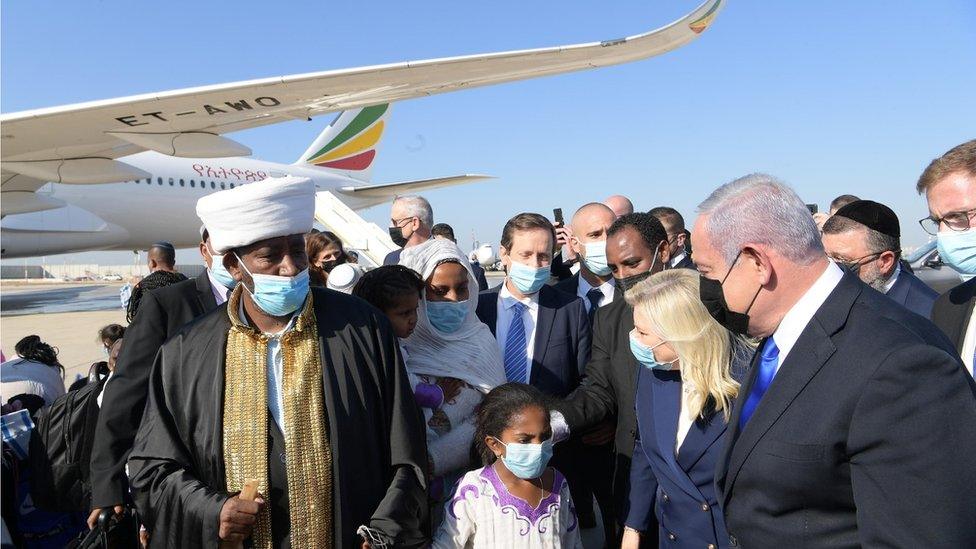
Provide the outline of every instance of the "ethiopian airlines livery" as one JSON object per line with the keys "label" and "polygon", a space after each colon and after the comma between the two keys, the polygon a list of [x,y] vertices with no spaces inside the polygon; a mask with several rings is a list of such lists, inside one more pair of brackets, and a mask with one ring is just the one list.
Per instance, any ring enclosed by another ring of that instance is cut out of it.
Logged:
{"label": "ethiopian airlines livery", "polygon": [[[319,190],[316,219],[328,228],[347,228],[351,212],[389,201],[394,195],[471,182],[487,177],[468,174],[404,182],[371,183],[370,175],[392,102],[451,91],[623,63],[655,56],[684,46],[704,31],[716,16],[723,0],[707,0],[690,14],[660,29],[621,39],[548,48],[464,56],[278,77],[185,89],[0,115],[0,168],[0,215],[2,219],[2,257],[10,258],[89,250],[136,250],[163,238],[179,247],[196,246],[199,236],[195,210],[196,199],[209,193],[288,174],[309,177]],[[248,158],[251,149],[225,136],[231,132],[343,110],[294,164],[282,164]]]}

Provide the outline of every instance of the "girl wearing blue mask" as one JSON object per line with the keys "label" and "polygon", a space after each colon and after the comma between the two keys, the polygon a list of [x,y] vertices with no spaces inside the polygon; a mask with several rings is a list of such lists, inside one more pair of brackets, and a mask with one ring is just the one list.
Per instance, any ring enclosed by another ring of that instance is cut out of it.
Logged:
{"label": "girl wearing blue mask", "polygon": [[465,254],[450,240],[435,239],[403,249],[400,264],[421,274],[424,286],[417,309],[417,320],[412,333],[402,341],[407,372],[423,383],[444,386],[446,381],[459,380],[461,385],[454,397],[444,401],[436,410],[428,409],[425,413],[431,481],[432,518],[437,524],[446,489],[471,467],[470,449],[474,438],[476,409],[490,390],[506,381],[501,355],[491,331],[476,317],[477,285]]}
{"label": "girl wearing blue mask", "polygon": [[531,548],[582,548],[575,511],[566,480],[557,470],[547,466],[552,454],[552,431],[549,420],[550,410],[543,394],[530,385],[510,383],[496,388],[487,395],[478,414],[477,447],[485,467],[468,472],[456,486],[453,497],[446,505],[445,520],[435,535],[432,548],[485,548],[508,547]]}
{"label": "girl wearing blue mask", "polygon": [[[721,326],[711,317],[699,298],[699,274],[693,270],[676,269],[660,272],[635,285],[625,296],[634,309],[635,328],[630,335],[630,346],[639,368],[636,401],[638,432],[632,463],[629,513],[626,518],[622,548],[635,549],[657,537],[667,547],[727,547],[729,539],[714,488],[714,472],[734,400],[739,390],[739,377],[746,369],[753,350],[750,345]],[[654,532],[655,522],[660,530]]]}

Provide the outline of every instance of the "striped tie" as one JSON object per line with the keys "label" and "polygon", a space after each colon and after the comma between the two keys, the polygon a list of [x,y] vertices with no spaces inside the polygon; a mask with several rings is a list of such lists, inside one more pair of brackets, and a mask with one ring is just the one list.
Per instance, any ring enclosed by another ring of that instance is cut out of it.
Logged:
{"label": "striped tie", "polygon": [[517,301],[513,307],[513,316],[507,334],[506,340],[504,361],[506,376],[509,382],[527,383],[526,375],[527,369],[527,344],[522,314],[527,306]]}

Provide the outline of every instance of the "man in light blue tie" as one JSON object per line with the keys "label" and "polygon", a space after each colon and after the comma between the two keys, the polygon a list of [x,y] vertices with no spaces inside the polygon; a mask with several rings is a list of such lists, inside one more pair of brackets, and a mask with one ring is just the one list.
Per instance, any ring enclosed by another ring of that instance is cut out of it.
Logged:
{"label": "man in light blue tie", "polygon": [[695,261],[701,273],[700,296],[714,318],[731,331],[762,339],[760,349],[739,391],[716,474],[716,484],[730,536],[729,544],[747,547],[972,547],[976,546],[976,490],[976,385],[965,371],[950,342],[930,321],[911,313],[827,259],[817,229],[804,204],[791,188],[768,175],[752,174],[720,187],[700,205],[694,231]]}

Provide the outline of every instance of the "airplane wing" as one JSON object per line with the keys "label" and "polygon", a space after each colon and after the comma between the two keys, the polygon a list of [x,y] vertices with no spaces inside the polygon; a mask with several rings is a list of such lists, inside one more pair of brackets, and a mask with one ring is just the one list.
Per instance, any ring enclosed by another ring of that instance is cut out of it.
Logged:
{"label": "airplane wing", "polygon": [[679,48],[697,38],[715,18],[724,0],[707,0],[690,14],[658,30],[619,39],[547,48],[445,58],[278,77],[185,89],[0,115],[3,130],[0,147],[6,192],[8,173],[31,178],[19,180],[15,190],[30,190],[25,182],[102,183],[147,177],[140,170],[114,159],[146,150],[190,158],[250,155],[250,149],[222,136],[226,133],[294,119],[305,119],[326,113],[469,88],[612,65],[647,58]]}
{"label": "airplane wing", "polygon": [[341,194],[352,197],[374,199],[379,199],[384,202],[398,195],[413,193],[449,186],[464,184],[480,180],[493,178],[493,176],[478,174],[464,174],[461,175],[399,182],[342,187],[338,189]]}

